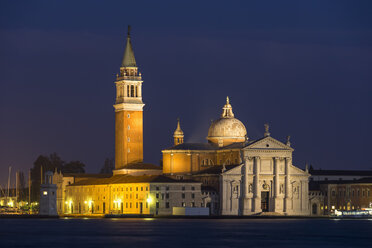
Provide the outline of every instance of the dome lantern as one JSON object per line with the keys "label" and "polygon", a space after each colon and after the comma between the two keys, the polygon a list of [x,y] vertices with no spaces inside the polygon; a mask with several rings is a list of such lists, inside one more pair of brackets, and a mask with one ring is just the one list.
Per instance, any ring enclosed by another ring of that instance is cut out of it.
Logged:
{"label": "dome lantern", "polygon": [[243,123],[239,120],[235,118],[229,100],[227,96],[226,103],[223,108],[222,117],[217,120],[212,122],[209,129],[208,134],[207,140],[212,143],[218,144],[219,147],[227,146],[233,143],[241,142],[245,142],[247,138],[247,132],[245,127]]}

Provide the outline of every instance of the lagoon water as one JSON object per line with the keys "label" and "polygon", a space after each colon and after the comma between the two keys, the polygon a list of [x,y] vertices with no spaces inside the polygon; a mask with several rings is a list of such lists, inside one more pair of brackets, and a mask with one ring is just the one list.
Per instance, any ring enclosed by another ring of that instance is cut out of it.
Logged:
{"label": "lagoon water", "polygon": [[192,219],[153,219],[148,219],[0,219],[0,247],[78,247],[82,248],[89,247],[174,247],[214,247],[306,247],[372,247],[372,220],[339,220],[317,219]]}

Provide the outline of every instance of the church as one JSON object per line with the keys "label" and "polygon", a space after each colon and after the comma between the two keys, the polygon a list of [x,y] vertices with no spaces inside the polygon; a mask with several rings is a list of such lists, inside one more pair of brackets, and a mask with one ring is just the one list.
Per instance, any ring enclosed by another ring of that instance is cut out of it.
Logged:
{"label": "church", "polygon": [[177,178],[188,178],[203,182],[203,187],[207,187],[219,195],[218,202],[211,202],[210,206],[216,214],[227,215],[251,215],[265,213],[284,215],[309,215],[308,188],[309,173],[296,167],[292,163],[292,154],[294,150],[291,146],[289,138],[283,143],[271,137],[268,124],[265,124],[265,131],[262,138],[253,141],[248,138],[246,129],[243,123],[235,118],[228,96],[221,115],[222,116],[210,125],[207,138],[208,143],[184,143],[184,134],[178,121],[174,136],[174,146],[163,150],[163,173]]}
{"label": "church", "polygon": [[265,125],[265,132],[262,138],[255,140],[249,139],[246,128],[242,122],[235,117],[228,96],[220,118],[211,123],[205,143],[184,143],[184,136],[179,119],[173,137],[174,143],[172,147],[162,150],[163,167],[143,162],[143,109],[145,105],[142,98],[143,80],[135,59],[129,29],[123,59],[115,81],[116,93],[114,108],[115,114],[115,169],[112,175],[63,175],[57,172],[52,176],[57,185],[57,214],[79,214],[84,215],[129,214],[172,215],[177,208],[210,209],[210,213],[216,215],[255,215],[265,213],[281,215],[309,215],[308,184],[309,173],[292,165],[292,154],[294,150],[290,144],[289,138],[283,143],[271,137],[268,125]]}

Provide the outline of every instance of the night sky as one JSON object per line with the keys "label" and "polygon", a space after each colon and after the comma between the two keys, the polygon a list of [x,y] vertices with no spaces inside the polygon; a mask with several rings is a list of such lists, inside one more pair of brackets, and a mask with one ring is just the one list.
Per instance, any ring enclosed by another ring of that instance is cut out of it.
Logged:
{"label": "night sky", "polygon": [[0,183],[6,183],[8,166],[12,166],[14,170],[29,170],[38,155],[57,152],[64,161],[79,160],[86,164],[88,173],[97,173],[102,166],[105,158],[114,156],[114,124],[115,76],[118,72],[124,51],[127,25],[132,25],[132,42],[138,66],[143,75],[144,127],[144,161],[159,164],[162,149],[172,146],[177,117],[181,117],[181,125],[187,142],[205,142],[210,122],[220,116],[227,94],[230,98],[235,116],[245,124],[250,140],[263,137],[264,123],[269,122],[271,136],[284,142],[287,135],[291,135],[294,165],[304,169],[305,162],[322,169],[371,169],[372,89],[372,1],[217,1],[0,1]]}

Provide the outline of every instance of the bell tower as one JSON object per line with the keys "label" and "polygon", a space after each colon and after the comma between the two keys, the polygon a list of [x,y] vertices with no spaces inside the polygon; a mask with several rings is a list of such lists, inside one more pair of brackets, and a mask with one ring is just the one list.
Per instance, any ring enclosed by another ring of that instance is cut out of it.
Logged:
{"label": "bell tower", "polygon": [[115,110],[115,169],[122,169],[126,164],[143,162],[143,108],[145,104],[142,101],[142,77],[137,66],[131,42],[130,30],[130,26],[128,26],[128,30],[126,46],[119,74],[117,74],[115,83],[116,85],[116,101],[114,106]]}

